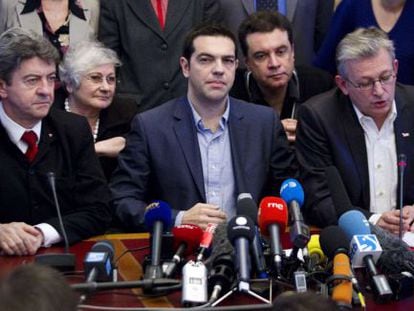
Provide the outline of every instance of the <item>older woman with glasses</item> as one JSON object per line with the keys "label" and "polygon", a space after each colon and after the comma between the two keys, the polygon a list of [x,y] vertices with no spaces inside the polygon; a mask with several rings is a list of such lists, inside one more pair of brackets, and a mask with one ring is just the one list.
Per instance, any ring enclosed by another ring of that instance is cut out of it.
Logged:
{"label": "older woman with glasses", "polygon": [[132,102],[123,102],[113,101],[116,84],[116,67],[121,66],[120,61],[115,52],[105,47],[101,43],[84,41],[69,48],[59,68],[60,77],[66,88],[68,95],[64,103],[54,103],[61,109],[84,116],[88,120],[95,143],[95,149],[100,159],[105,174],[108,180],[117,163],[116,158],[125,145],[124,135],[129,131],[130,122],[137,111],[136,105]]}

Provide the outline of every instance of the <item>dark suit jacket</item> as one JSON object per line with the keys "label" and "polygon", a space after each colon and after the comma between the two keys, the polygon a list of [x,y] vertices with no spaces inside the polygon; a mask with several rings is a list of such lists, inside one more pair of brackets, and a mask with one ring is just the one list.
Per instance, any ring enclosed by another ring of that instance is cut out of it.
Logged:
{"label": "dark suit jacket", "polygon": [[[120,136],[126,136],[130,129],[130,124],[137,111],[137,107],[134,101],[129,100],[121,100],[115,96],[110,106],[105,109],[101,110],[99,117],[100,119],[98,133],[96,142]],[[108,181],[117,165],[117,158],[100,156],[99,159],[105,176]],[[64,110],[64,104],[66,97],[55,98],[54,107],[61,110]]]}
{"label": "dark suit jacket", "polygon": [[109,208],[109,192],[98,161],[94,151],[92,136],[89,126],[83,117],[52,109],[49,114],[43,121],[38,153],[34,161],[29,165],[24,155],[10,139],[4,128],[0,123],[0,223],[19,222],[25,222],[31,225],[45,222],[51,225],[61,234],[51,188],[47,176],[47,172],[54,172],[56,179],[57,194],[69,242],[73,243],[91,236],[101,234],[105,231],[111,219]]}
{"label": "dark suit jacket", "polygon": [[[295,44],[295,54],[296,64],[306,64],[310,65],[316,52],[317,52],[327,32],[333,12],[334,4],[334,0],[286,0],[287,11],[286,15],[292,24],[293,36],[293,40]],[[254,0],[219,0],[222,7],[224,22],[236,35],[238,32],[238,28],[242,21],[254,12]]]}
{"label": "dark suit jacket", "polygon": [[[369,211],[370,201],[368,164],[364,133],[349,99],[337,88],[313,98],[301,106],[298,116],[298,124],[296,146],[297,156],[301,166],[306,198],[305,215],[310,223],[322,227],[336,223],[338,216],[335,209],[325,175],[325,168],[329,166],[335,166],[339,172],[352,205],[348,209],[359,208],[368,218],[371,214]],[[394,124],[397,154],[405,154],[408,158],[404,181],[404,204],[414,204],[414,88],[397,84],[395,99],[397,108],[397,117]]]}
{"label": "dark suit jacket", "polygon": [[120,96],[134,99],[139,108],[139,112],[152,108],[170,99],[186,94],[186,81],[180,70],[179,59],[181,55],[185,36],[193,27],[202,22],[207,21],[220,20],[221,16],[218,5],[215,0],[191,0],[169,1],[166,18],[165,29],[161,29],[150,0],[101,0],[101,11],[99,31],[98,37],[106,46],[115,50],[118,54],[123,64],[119,70],[120,83],[117,87],[117,92]]}
{"label": "dark suit jacket", "polygon": [[[191,108],[186,98],[179,98],[166,103],[154,109],[136,116],[132,124],[126,147],[119,156],[119,167],[114,173],[111,185],[116,215],[124,225],[130,229],[139,229],[143,220],[145,206],[152,200],[157,199],[166,201],[172,207],[174,216],[181,210],[187,210],[198,202],[206,202],[201,159],[196,130]],[[244,102],[231,98],[229,121],[229,129],[233,166],[235,177],[236,193],[249,192],[257,202],[264,194],[277,194],[281,183],[285,178],[293,176],[293,155],[289,150],[286,137],[279,119],[272,109]]]}

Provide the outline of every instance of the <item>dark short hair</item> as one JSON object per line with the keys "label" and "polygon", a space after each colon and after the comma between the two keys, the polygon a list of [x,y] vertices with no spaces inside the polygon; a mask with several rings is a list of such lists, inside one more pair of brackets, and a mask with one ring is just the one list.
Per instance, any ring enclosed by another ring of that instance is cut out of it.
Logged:
{"label": "dark short hair", "polygon": [[276,29],[287,32],[289,42],[293,45],[293,36],[291,24],[287,18],[283,15],[277,12],[264,11],[260,11],[250,15],[243,21],[239,27],[238,33],[238,37],[241,48],[244,56],[247,56],[248,50],[247,40],[246,39],[249,34],[256,33],[267,33],[271,32]]}
{"label": "dark short hair", "polygon": [[18,267],[7,275],[0,283],[0,310],[5,311],[24,311],[28,310],[45,311],[77,311],[78,297],[70,287],[63,275],[50,267],[33,264],[26,264]]}
{"label": "dark short hair", "polygon": [[190,59],[195,50],[194,45],[194,40],[200,36],[204,36],[225,37],[230,39],[233,41],[235,48],[235,55],[237,58],[237,41],[235,35],[227,28],[219,24],[211,23],[204,23],[192,29],[190,33],[188,33],[185,39],[184,43],[182,56],[188,60]]}
{"label": "dark short hair", "polygon": [[47,62],[59,63],[60,57],[56,48],[51,44],[49,40],[31,30],[27,30],[20,28],[11,28],[0,35],[0,79],[4,80],[7,84],[11,84],[11,77],[13,73],[20,65],[22,61],[37,57]]}

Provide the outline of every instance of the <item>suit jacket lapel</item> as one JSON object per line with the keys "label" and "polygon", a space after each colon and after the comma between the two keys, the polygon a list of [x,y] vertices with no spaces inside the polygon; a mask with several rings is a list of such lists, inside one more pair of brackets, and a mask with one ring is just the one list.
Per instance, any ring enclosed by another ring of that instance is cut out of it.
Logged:
{"label": "suit jacket lapel", "polygon": [[245,141],[245,137],[247,137],[246,128],[243,124],[243,113],[239,109],[236,103],[232,102],[230,98],[230,104],[229,129],[229,133],[231,149],[233,165],[233,169],[235,177],[236,193],[241,193],[247,191],[246,186],[246,182],[244,179],[245,174],[243,168],[247,165],[241,165],[247,161],[244,156],[246,154],[245,149],[247,145]]}
{"label": "suit jacket lapel", "polygon": [[168,4],[166,17],[165,22],[164,36],[167,37],[170,33],[174,31],[177,25],[183,17],[187,14],[186,12],[188,8],[193,0],[181,0],[179,1],[169,1]]}
{"label": "suit jacket lapel", "polygon": [[[341,117],[343,130],[345,134],[345,137],[353,158],[353,162],[355,165],[360,177],[360,181],[362,189],[369,189],[369,178],[367,154],[364,133],[353,108],[352,104],[348,98],[341,94],[339,99],[344,110]],[[369,191],[362,190],[364,206],[369,207],[370,198]]]}
{"label": "suit jacket lapel", "polygon": [[193,120],[191,109],[186,98],[183,98],[176,101],[176,106],[174,114],[176,121],[174,127],[174,131],[186,161],[188,168],[192,174],[195,185],[205,203],[206,199],[204,185],[203,171],[202,167],[201,158],[196,131],[194,124],[194,118]]}
{"label": "suit jacket lapel", "polygon": [[[163,32],[160,26],[155,12],[152,6],[150,1],[134,0],[127,0],[129,6],[136,16],[155,33],[159,35],[161,38],[165,38]],[[134,27],[134,21],[131,22],[131,27]],[[169,7],[172,2],[170,0]],[[127,20],[123,22],[128,22]]]}
{"label": "suit jacket lapel", "polygon": [[24,14],[21,14],[25,4],[25,2],[21,2],[19,1],[16,5],[16,13],[20,24],[22,28],[26,29],[30,29],[41,35],[43,34],[43,31],[41,22],[39,17],[36,11]]}
{"label": "suit jacket lapel", "polygon": [[398,90],[397,87],[395,98],[396,96],[397,117],[394,123],[394,129],[396,145],[396,149],[397,155],[402,154],[409,154],[409,149],[413,149],[409,145],[408,141],[412,138],[413,133],[411,132],[413,120],[409,119],[409,114],[404,113],[406,106],[405,99]]}
{"label": "suit jacket lapel", "polygon": [[38,154],[37,155],[34,161],[35,162],[36,162],[48,153],[51,144],[57,139],[55,130],[54,132],[52,127],[50,126],[49,117],[48,115],[47,117],[43,119],[42,123],[42,127],[41,138],[39,142]]}
{"label": "suit jacket lapel", "polygon": [[86,3],[81,3],[86,20],[81,19],[76,16],[72,14],[71,14],[69,26],[69,34],[70,38],[69,39],[71,44],[79,42],[84,40],[86,39],[84,38],[89,36],[85,36],[85,32],[89,32],[89,22],[91,18],[91,13],[89,9],[85,4]]}
{"label": "suit jacket lapel", "polygon": [[286,6],[287,6],[287,17],[289,21],[293,21],[293,20],[297,6],[297,4],[298,0],[288,0],[290,1],[285,1],[287,2]]}
{"label": "suit jacket lapel", "polygon": [[244,8],[248,14],[249,15],[253,13],[254,13],[255,9],[254,8],[254,1],[252,0],[243,0],[241,1]]}

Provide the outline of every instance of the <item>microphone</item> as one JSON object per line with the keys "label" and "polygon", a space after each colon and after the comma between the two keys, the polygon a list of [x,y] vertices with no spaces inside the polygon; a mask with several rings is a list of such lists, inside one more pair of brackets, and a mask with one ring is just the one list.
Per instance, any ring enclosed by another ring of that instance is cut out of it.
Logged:
{"label": "microphone", "polygon": [[249,289],[250,271],[250,263],[249,244],[253,241],[255,232],[254,227],[254,222],[247,216],[238,215],[232,218],[228,225],[227,232],[229,239],[233,245],[236,251],[236,264],[239,280],[239,291],[243,291],[248,292],[250,288]]}
{"label": "microphone", "polygon": [[289,214],[291,219],[290,236],[292,242],[295,247],[300,249],[305,247],[309,241],[310,237],[310,231],[308,226],[304,222],[302,214],[300,209],[303,204],[304,200],[304,192],[302,187],[299,182],[295,179],[286,179],[282,184],[280,190],[280,195],[283,200],[288,204],[289,208]]}
{"label": "microphone", "polygon": [[333,260],[333,276],[341,280],[338,284],[333,287],[332,294],[332,299],[337,302],[338,306],[347,309],[352,309],[352,284],[351,280],[353,276],[348,255],[348,247],[347,236],[339,226],[328,226],[321,231],[320,236],[320,245],[323,251],[328,257],[329,259]]}
{"label": "microphone", "polygon": [[287,208],[285,201],[277,197],[273,197],[269,196],[262,199],[260,203],[258,214],[258,222],[261,234],[270,237],[271,250],[271,254],[273,258],[277,274],[280,276],[282,268],[282,254],[283,252],[280,240],[280,234],[285,232],[287,224],[288,219],[288,215]]}
{"label": "microphone", "polygon": [[351,251],[350,255],[353,267],[366,267],[369,274],[375,299],[380,303],[385,302],[391,299],[393,294],[389,284],[385,276],[378,273],[375,264],[382,252],[382,249],[376,236],[372,234],[367,220],[361,212],[356,210],[352,210],[343,214],[339,219],[339,225],[344,231],[350,242]]}
{"label": "microphone", "polygon": [[183,224],[173,228],[172,231],[174,238],[174,248],[176,251],[171,261],[167,266],[164,274],[167,279],[172,276],[176,269],[178,264],[182,261],[183,257],[195,252],[195,251],[199,244],[204,231],[199,226],[191,224]]}
{"label": "microphone", "polygon": [[55,207],[57,212],[57,218],[58,216],[60,230],[63,237],[65,248],[65,254],[60,254],[54,253],[35,255],[35,263],[51,266],[60,271],[72,271],[75,269],[76,259],[74,254],[69,253],[69,245],[67,236],[63,222],[59,202],[57,196],[55,177],[55,174],[52,172],[48,172],[47,175],[48,181],[51,188],[52,193]]}
{"label": "microphone", "polygon": [[407,165],[406,160],[406,155],[404,154],[399,154],[398,159],[398,168],[399,188],[399,200],[398,198],[400,212],[399,217],[399,236],[400,240],[402,240],[403,234],[403,229],[402,231],[403,223],[402,219],[403,205],[404,184],[404,173],[406,165]]}
{"label": "microphone", "polygon": [[266,264],[264,256],[263,251],[262,243],[257,225],[257,221],[258,208],[252,197],[250,193],[240,193],[237,199],[237,210],[238,214],[247,216],[254,221],[255,227],[254,225],[255,233],[254,238],[251,244],[251,252],[253,256],[256,272],[256,277],[262,279],[268,278],[268,275],[266,271]]}
{"label": "microphone", "polygon": [[312,236],[311,234],[310,240],[307,246],[309,254],[308,270],[309,272],[318,271],[323,271],[322,265],[327,262],[326,261],[326,257],[324,253],[321,248],[319,238],[321,237],[317,234],[313,234]]}
{"label": "microphone", "polygon": [[113,267],[112,263],[114,255],[114,251],[113,244],[107,240],[103,240],[105,241],[100,241],[94,244],[91,249],[86,255],[84,261],[84,270],[86,278],[86,283],[95,282],[95,281],[104,282],[110,282],[113,278]]}
{"label": "microphone", "polygon": [[196,256],[196,261],[202,261],[207,251],[209,250],[213,240],[213,236],[215,232],[217,225],[218,224],[208,223],[207,227],[204,231],[201,238],[200,245],[197,257]]}
{"label": "microphone", "polygon": [[151,261],[150,265],[146,266],[144,277],[144,279],[157,279],[162,277],[162,269],[160,265],[160,261],[162,242],[162,234],[165,228],[169,228],[171,224],[171,208],[166,202],[158,200],[159,201],[155,201],[146,207],[144,217],[144,221],[146,226],[151,232]]}
{"label": "microphone", "polygon": [[208,279],[209,293],[211,293],[209,301],[211,303],[217,300],[222,292],[226,293],[229,291],[234,281],[235,270],[233,257],[234,255],[234,249],[227,237],[227,223],[222,223],[217,226],[213,240],[213,249],[209,261],[212,260],[211,272]]}

